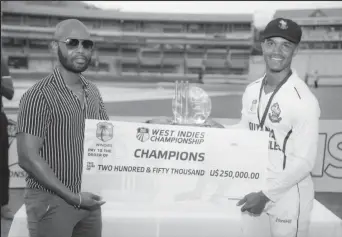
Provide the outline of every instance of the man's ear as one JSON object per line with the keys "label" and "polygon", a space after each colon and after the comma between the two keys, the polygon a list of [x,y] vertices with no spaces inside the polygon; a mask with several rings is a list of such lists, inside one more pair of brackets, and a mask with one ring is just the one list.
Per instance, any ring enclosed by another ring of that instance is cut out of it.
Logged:
{"label": "man's ear", "polygon": [[58,49],[58,45],[56,41],[52,41],[50,44],[51,51],[54,53],[57,53]]}

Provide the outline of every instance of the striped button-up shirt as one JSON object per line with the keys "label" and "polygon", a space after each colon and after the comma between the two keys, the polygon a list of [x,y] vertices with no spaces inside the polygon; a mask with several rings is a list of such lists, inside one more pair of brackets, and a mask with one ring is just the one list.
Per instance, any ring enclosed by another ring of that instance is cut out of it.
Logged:
{"label": "striped button-up shirt", "polygon": [[[77,97],[66,85],[57,67],[53,73],[38,82],[26,92],[20,100],[18,120],[18,133],[26,133],[45,139],[40,152],[42,158],[51,168],[59,180],[74,193],[80,192],[83,163],[83,145],[84,139],[85,119],[92,119],[107,120],[109,119],[105,109],[103,101],[99,91],[95,85],[86,79],[80,73],[80,77],[85,93],[85,104],[84,109]],[[29,175],[26,179],[27,187],[52,192],[44,187],[33,177]]]}

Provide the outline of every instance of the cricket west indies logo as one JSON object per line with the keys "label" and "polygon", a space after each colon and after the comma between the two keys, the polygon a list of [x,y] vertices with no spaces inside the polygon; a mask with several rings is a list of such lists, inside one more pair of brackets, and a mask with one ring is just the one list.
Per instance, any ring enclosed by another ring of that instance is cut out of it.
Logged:
{"label": "cricket west indies logo", "polygon": [[149,129],[144,127],[141,127],[137,129],[137,133],[136,137],[139,141],[144,142],[148,140],[150,138]]}
{"label": "cricket west indies logo", "polygon": [[113,127],[114,127],[111,123],[105,122],[101,122],[97,124],[96,137],[100,140],[104,142],[106,142],[112,139],[113,137]]}

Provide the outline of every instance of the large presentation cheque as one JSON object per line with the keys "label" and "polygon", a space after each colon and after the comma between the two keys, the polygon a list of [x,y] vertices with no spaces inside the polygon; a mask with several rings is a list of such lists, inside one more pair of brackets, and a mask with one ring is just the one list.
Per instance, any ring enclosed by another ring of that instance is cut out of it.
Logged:
{"label": "large presentation cheque", "polygon": [[258,191],[263,188],[268,158],[268,134],[264,132],[254,132],[232,129],[200,128],[201,127],[162,125],[113,121],[86,120],[84,147],[84,165],[82,191],[89,191],[99,194],[109,203],[142,203],[153,206],[161,205],[165,206],[191,200],[211,200],[219,198],[232,199],[237,199],[252,191]]}
{"label": "large presentation cheque", "polygon": [[[84,166],[82,190],[101,194],[106,202],[102,207],[102,237],[206,237],[210,236],[217,237],[271,237],[268,215],[262,215],[256,219],[241,211],[236,199],[250,192],[262,189],[265,177],[268,153],[268,134],[263,132],[224,129],[158,125],[128,122],[86,120],[84,151]],[[316,237],[328,236],[341,237],[341,221],[316,200],[311,218],[310,232],[309,236]],[[10,237],[24,237],[28,236],[25,204],[18,212],[11,228]]]}

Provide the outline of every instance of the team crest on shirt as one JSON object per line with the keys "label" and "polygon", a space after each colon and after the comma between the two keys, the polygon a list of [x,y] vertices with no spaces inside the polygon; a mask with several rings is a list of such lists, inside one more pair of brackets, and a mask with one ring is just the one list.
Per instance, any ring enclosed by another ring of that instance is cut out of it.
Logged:
{"label": "team crest on shirt", "polygon": [[280,29],[285,30],[288,28],[287,22],[284,20],[280,20],[279,23],[279,25],[278,25]]}
{"label": "team crest on shirt", "polygon": [[100,140],[104,142],[106,142],[112,139],[113,137],[113,127],[114,127],[111,123],[105,122],[101,122],[97,124],[96,137]]}
{"label": "team crest on shirt", "polygon": [[283,119],[280,117],[281,111],[281,110],[278,103],[274,103],[271,107],[271,112],[269,112],[269,118],[272,123],[278,123]]}
{"label": "team crest on shirt", "polygon": [[252,102],[252,104],[250,108],[250,112],[252,112],[252,113],[256,111],[257,104],[257,100],[255,98]]}
{"label": "team crest on shirt", "polygon": [[139,141],[144,142],[148,140],[150,138],[149,129],[144,127],[141,127],[137,129],[137,132],[136,137]]}

